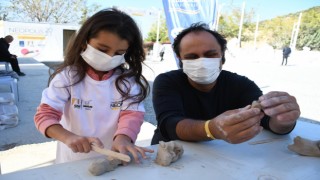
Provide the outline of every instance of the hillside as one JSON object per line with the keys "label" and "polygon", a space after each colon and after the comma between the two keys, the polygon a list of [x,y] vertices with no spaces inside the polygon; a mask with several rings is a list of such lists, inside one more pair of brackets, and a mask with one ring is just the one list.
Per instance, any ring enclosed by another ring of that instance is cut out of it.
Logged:
{"label": "hillside", "polygon": [[300,13],[302,13],[301,22],[298,32],[297,45],[296,44],[297,49],[301,49],[306,46],[312,49],[310,50],[320,50],[320,5],[303,11],[289,14],[284,16],[280,16],[272,19],[260,22],[259,28],[260,34],[259,40],[266,41],[275,48],[280,48],[286,44],[290,44],[290,41],[293,33],[298,31],[292,30],[297,29],[298,21]]}

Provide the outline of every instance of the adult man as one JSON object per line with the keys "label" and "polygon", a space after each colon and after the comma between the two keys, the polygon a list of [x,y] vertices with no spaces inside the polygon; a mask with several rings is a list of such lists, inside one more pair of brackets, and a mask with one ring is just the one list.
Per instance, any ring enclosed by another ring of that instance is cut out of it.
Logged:
{"label": "adult man", "polygon": [[160,61],[163,61],[164,60],[165,46],[163,45],[162,44],[161,49],[159,54],[161,58]]}
{"label": "adult man", "polygon": [[[286,134],[292,131],[300,114],[300,110],[295,98],[284,92],[271,92],[264,95],[255,83],[247,78],[221,69],[225,61],[226,41],[219,33],[210,30],[203,24],[195,24],[190,27],[182,31],[175,39],[173,46],[174,51],[180,62],[181,69],[161,74],[155,79],[153,87],[153,104],[155,111],[158,125],[152,140],[152,144],[156,144],[160,141],[168,141],[177,139],[187,141],[201,141],[215,139],[221,139],[231,143],[239,143],[244,142],[254,137],[264,128],[269,130],[277,134]],[[255,100],[259,100],[263,112],[258,108],[251,108],[250,104]]]}
{"label": "adult man", "polygon": [[282,65],[283,65],[285,61],[285,65],[287,65],[287,61],[289,56],[291,52],[291,48],[287,46],[283,48],[283,58],[281,66]]}
{"label": "adult man", "polygon": [[20,71],[20,68],[18,63],[17,56],[12,54],[9,52],[9,48],[10,44],[14,39],[11,35],[8,35],[3,38],[0,38],[0,61],[5,61],[10,63],[13,70],[14,71],[20,76],[25,76],[25,74],[24,73]]}

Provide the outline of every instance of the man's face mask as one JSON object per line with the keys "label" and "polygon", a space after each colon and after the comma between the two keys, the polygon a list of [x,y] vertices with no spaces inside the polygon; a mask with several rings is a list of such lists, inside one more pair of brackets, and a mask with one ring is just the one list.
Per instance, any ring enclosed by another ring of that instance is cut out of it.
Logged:
{"label": "man's face mask", "polygon": [[93,68],[98,71],[108,71],[113,69],[124,63],[125,63],[124,54],[122,55],[116,55],[112,57],[98,50],[91,46],[92,45],[87,44],[87,46],[86,50],[81,53],[82,58]]}
{"label": "man's face mask", "polygon": [[199,59],[191,60],[182,60],[183,66],[183,71],[190,79],[199,84],[210,84],[214,82],[218,77],[221,71],[220,67],[221,59],[222,58],[197,58]]}

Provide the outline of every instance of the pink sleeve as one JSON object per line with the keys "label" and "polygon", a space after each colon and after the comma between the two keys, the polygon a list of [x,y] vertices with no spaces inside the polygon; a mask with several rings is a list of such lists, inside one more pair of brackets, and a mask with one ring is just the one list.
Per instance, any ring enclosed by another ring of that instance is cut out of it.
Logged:
{"label": "pink sleeve", "polygon": [[61,121],[62,112],[60,112],[50,106],[46,104],[40,104],[40,105],[37,109],[37,111],[34,117],[34,122],[36,127],[40,132],[46,136],[46,129],[50,126],[54,125],[55,124],[59,124],[60,119]]}
{"label": "pink sleeve", "polygon": [[125,110],[125,111],[120,112],[120,116],[118,124],[118,128],[114,136],[115,137],[120,134],[122,134],[126,135],[131,138],[132,142],[135,142],[137,138],[137,136],[140,131],[141,126],[144,120],[144,112],[136,111]]}

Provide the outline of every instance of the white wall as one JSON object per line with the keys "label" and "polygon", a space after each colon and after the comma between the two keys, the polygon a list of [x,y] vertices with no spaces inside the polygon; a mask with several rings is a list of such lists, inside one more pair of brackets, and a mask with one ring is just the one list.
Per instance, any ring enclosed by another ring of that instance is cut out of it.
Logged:
{"label": "white wall", "polygon": [[76,30],[80,27],[76,25],[50,24],[46,23],[33,23],[13,22],[3,21],[0,24],[0,32],[2,36],[11,35],[14,37],[14,41],[11,44],[9,50],[12,54],[15,54],[19,57],[32,57],[39,61],[63,60],[63,29],[72,30]]}

